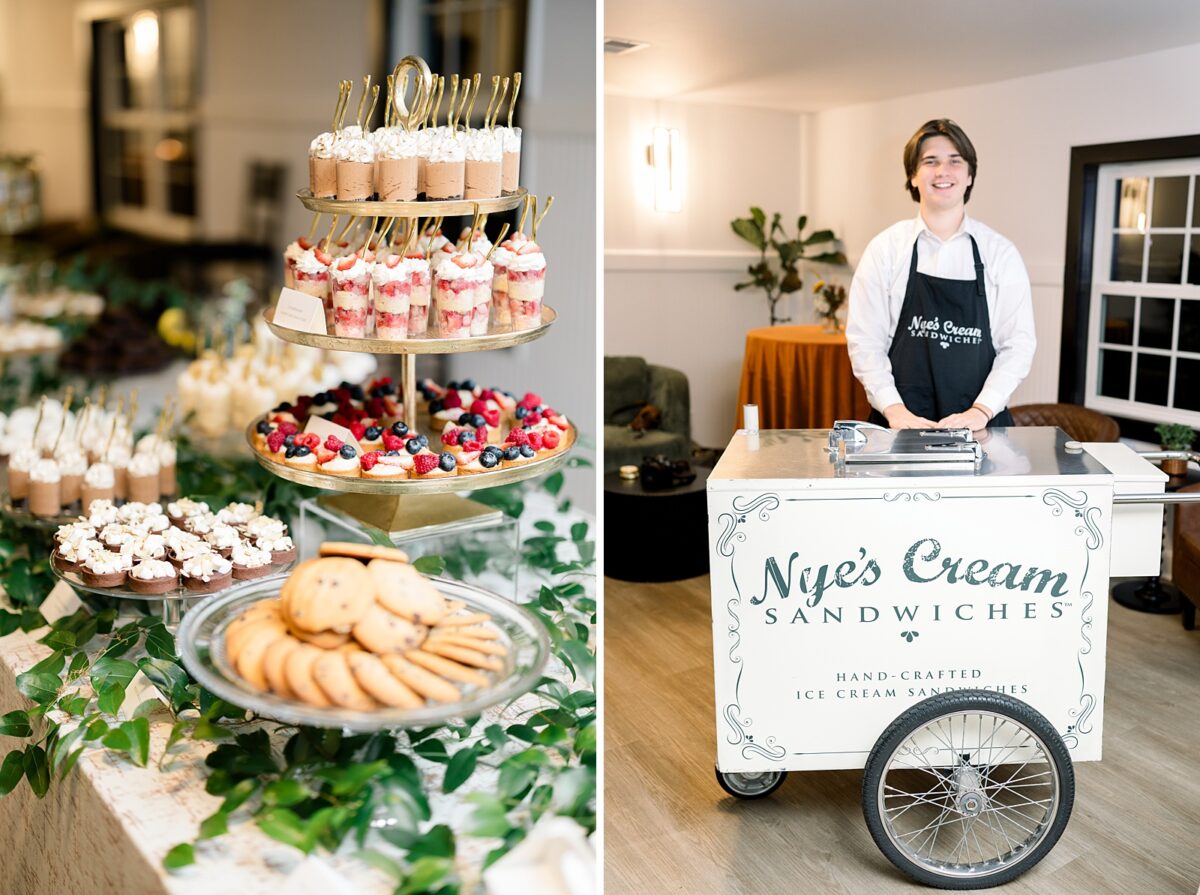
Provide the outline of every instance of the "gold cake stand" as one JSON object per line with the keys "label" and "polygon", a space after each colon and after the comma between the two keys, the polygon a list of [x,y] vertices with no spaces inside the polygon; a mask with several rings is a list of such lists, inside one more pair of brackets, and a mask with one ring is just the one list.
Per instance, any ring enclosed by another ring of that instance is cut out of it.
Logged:
{"label": "gold cake stand", "polygon": [[477,205],[480,214],[490,214],[519,208],[528,191],[520,187],[515,193],[496,198],[486,199],[431,201],[387,201],[365,200],[353,201],[314,197],[308,189],[299,190],[295,195],[307,209],[324,214],[355,217],[386,217],[413,218],[420,217],[472,215]]}

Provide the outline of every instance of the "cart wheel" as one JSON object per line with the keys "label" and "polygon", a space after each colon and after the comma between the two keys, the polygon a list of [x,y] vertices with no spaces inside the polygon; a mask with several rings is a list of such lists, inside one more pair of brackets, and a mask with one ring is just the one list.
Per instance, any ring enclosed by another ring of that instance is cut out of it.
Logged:
{"label": "cart wheel", "polygon": [[1074,799],[1074,779],[1071,759],[1061,737],[1041,714],[1016,698],[983,690],[961,690],[927,698],[900,715],[876,742],[865,768],[862,800],[866,823],[876,844],[889,860],[918,882],[939,888],[961,890],[999,886],[1016,878],[1041,860],[1057,842],[1069,819]]}
{"label": "cart wheel", "polygon": [[781,786],[788,773],[784,771],[772,771],[737,773],[739,772],[724,773],[715,768],[717,781],[724,791],[737,798],[745,800],[752,800],[764,798],[772,793]]}

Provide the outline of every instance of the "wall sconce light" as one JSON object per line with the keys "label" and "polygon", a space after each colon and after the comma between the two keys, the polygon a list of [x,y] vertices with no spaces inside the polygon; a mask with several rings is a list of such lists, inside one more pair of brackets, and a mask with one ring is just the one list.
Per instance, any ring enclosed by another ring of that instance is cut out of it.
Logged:
{"label": "wall sconce light", "polygon": [[673,128],[655,127],[652,133],[652,143],[647,149],[647,160],[653,169],[654,197],[655,210],[662,212],[680,212],[682,208],[682,196],[683,186],[682,143],[678,129]]}

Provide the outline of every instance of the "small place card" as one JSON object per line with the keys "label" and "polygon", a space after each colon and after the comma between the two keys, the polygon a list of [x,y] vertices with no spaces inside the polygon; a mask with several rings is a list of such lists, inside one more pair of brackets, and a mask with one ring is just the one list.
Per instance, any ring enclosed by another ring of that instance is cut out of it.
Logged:
{"label": "small place card", "polygon": [[324,304],[321,299],[290,288],[283,287],[273,313],[272,322],[289,329],[323,335],[327,335]]}
{"label": "small place card", "polygon": [[314,433],[319,436],[323,445],[329,435],[334,435],[344,443],[348,443],[358,449],[358,441],[350,430],[323,418],[318,416],[310,416],[304,431],[308,433]]}
{"label": "small place card", "polygon": [[75,592],[65,581],[59,581],[47,596],[39,608],[45,620],[51,624],[61,619],[72,615],[83,606]]}

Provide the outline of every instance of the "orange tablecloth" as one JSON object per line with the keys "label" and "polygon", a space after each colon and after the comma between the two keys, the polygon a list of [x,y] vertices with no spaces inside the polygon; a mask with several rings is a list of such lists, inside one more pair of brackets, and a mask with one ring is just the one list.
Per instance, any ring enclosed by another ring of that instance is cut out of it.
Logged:
{"label": "orange tablecloth", "polygon": [[827,333],[820,325],[764,327],[748,331],[735,420],[737,429],[742,426],[742,406],[748,403],[758,404],[761,429],[830,428],[836,419],[866,419],[871,409],[864,390],[853,375],[844,333]]}

